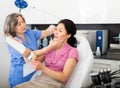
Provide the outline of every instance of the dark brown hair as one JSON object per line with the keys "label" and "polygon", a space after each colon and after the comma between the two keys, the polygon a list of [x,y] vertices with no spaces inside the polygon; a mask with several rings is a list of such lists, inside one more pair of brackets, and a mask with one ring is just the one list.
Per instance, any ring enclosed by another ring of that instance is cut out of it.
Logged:
{"label": "dark brown hair", "polygon": [[77,30],[75,25],[74,22],[68,19],[64,19],[58,22],[64,24],[65,28],[67,32],[67,34],[71,34],[71,36],[72,37],[68,38],[67,43],[74,47],[76,47],[77,43],[77,41],[75,37],[73,36],[75,35]]}

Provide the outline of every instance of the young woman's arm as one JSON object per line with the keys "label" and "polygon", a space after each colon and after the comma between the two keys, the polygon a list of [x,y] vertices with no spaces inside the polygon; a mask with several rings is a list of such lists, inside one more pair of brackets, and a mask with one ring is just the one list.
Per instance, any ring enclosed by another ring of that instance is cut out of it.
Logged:
{"label": "young woman's arm", "polygon": [[76,59],[74,58],[70,58],[72,59],[67,59],[67,60],[64,67],[63,72],[59,72],[48,69],[47,67],[43,68],[43,70],[42,71],[46,74],[52,77],[53,78],[63,82],[66,82],[69,78],[75,67],[76,63]]}
{"label": "young woman's arm", "polygon": [[36,61],[34,62],[35,61],[32,62],[36,70],[41,70],[46,74],[57,80],[61,81],[62,82],[66,82],[69,78],[75,67],[76,63],[77,62],[75,58],[71,58],[67,59],[67,60],[65,64],[64,68],[62,72],[54,71],[48,68],[41,63]]}

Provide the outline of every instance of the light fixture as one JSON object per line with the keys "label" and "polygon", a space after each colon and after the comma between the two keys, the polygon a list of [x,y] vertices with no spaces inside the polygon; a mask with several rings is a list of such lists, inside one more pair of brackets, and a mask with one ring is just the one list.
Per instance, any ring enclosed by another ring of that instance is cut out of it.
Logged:
{"label": "light fixture", "polygon": [[28,3],[26,1],[22,0],[15,0],[15,2],[14,3],[16,7],[20,8],[19,12],[21,13],[21,9],[23,9],[27,7],[28,5]]}

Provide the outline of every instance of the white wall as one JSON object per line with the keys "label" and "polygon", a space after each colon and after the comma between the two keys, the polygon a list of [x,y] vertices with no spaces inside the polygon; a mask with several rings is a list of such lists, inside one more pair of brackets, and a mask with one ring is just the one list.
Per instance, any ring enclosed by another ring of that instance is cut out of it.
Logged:
{"label": "white wall", "polygon": [[27,23],[31,24],[47,24],[56,23],[61,19],[68,18],[72,20],[76,23],[81,24],[95,24],[112,23],[120,23],[120,5],[119,7],[120,0],[27,0],[29,5],[27,9],[22,10],[22,12],[26,19]]}
{"label": "white wall", "polygon": [[0,0],[0,12],[1,10],[0,15],[0,88],[9,88],[8,81],[8,73],[10,60],[8,51],[7,50],[7,49],[4,37],[3,31],[3,27],[5,19],[5,17],[9,14],[13,12],[18,12],[18,7],[17,9],[14,5],[14,0]]}
{"label": "white wall", "polygon": [[107,11],[107,17],[106,15],[107,19],[106,17],[108,23],[112,21],[114,23],[120,23],[120,0],[106,0],[106,5],[107,9],[106,7]]}
{"label": "white wall", "polygon": [[78,21],[79,11],[77,10],[79,10],[78,6],[79,8],[79,4],[78,1],[80,0],[27,0],[28,2],[28,6],[27,8],[22,10],[21,12],[25,18],[27,23],[30,24],[51,24],[58,23],[59,20],[63,19],[67,18],[65,19],[70,19],[74,21],[76,24]]}
{"label": "white wall", "polygon": [[79,23],[86,23],[84,24],[91,23],[89,24],[94,23],[92,24],[96,23],[100,24],[109,23],[120,23],[120,4],[119,6],[120,0],[79,0],[79,16],[78,20],[79,18]]}
{"label": "white wall", "polygon": [[104,23],[106,20],[107,13],[106,6],[106,0],[79,0],[79,23]]}

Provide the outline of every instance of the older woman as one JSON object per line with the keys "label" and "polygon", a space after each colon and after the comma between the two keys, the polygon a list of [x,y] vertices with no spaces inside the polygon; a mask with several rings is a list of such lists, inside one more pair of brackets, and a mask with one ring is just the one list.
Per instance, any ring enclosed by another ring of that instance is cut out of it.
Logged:
{"label": "older woman", "polygon": [[[36,50],[40,48],[38,48],[38,44],[37,42],[38,40],[43,38],[52,34],[52,29],[53,31],[56,27],[55,26],[51,26],[45,30],[44,31],[36,30],[27,29],[26,27],[26,23],[25,20],[21,14],[17,13],[11,13],[13,14],[9,14],[6,18],[4,26],[4,32],[5,36],[9,36],[16,40],[16,39],[20,41],[25,47],[31,50]],[[18,52],[12,47],[9,45],[8,44],[8,48],[10,55],[11,60],[10,58],[10,60],[11,62],[9,74],[9,80],[10,88],[12,88],[16,85],[27,81],[30,80],[34,73],[32,73],[29,75],[25,77],[23,77],[23,66],[25,63],[25,61],[22,55]]]}

